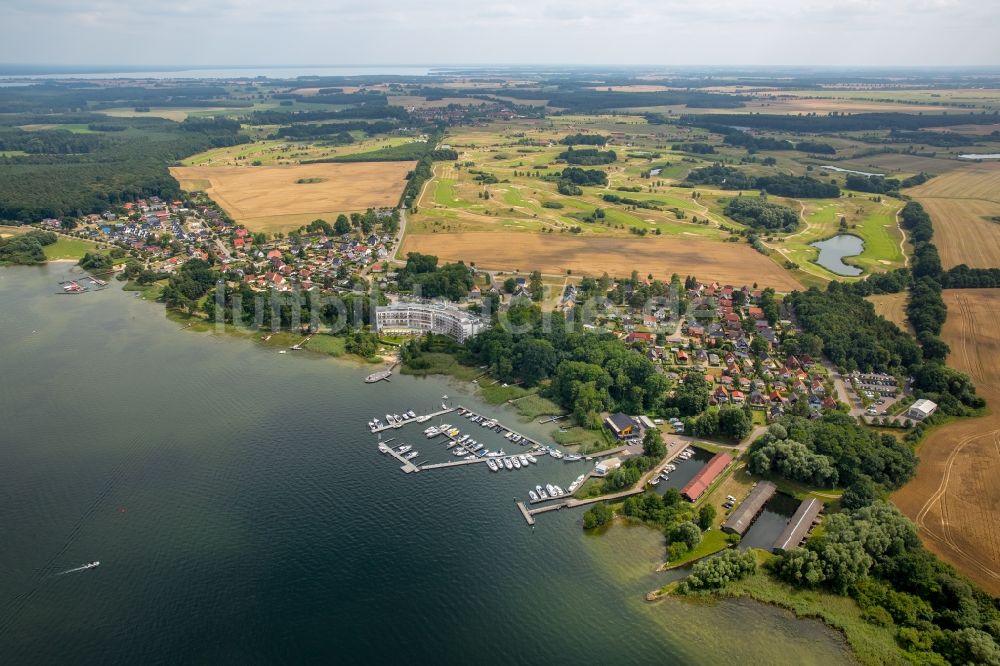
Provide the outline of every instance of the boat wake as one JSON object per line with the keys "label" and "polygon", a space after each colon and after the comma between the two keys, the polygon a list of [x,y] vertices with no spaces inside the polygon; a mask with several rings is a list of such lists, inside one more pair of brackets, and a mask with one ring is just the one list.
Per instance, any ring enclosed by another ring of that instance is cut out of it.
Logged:
{"label": "boat wake", "polygon": [[93,569],[100,565],[99,561],[94,561],[81,566],[53,574],[56,576],[59,576],[71,573],[83,571]]}

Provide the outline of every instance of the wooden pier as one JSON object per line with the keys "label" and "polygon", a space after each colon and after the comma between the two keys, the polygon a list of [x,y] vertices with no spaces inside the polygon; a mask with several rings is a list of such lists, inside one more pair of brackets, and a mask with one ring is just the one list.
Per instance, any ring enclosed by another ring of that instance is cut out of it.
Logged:
{"label": "wooden pier", "polygon": [[[418,423],[420,418],[424,418],[419,415],[415,417],[402,420],[393,424],[385,424],[372,430],[372,432],[376,434],[391,429],[397,429],[412,423]],[[455,411],[455,408],[454,408],[440,410],[426,415],[425,416],[430,417],[424,421],[425,422],[436,417]]]}
{"label": "wooden pier", "polygon": [[524,503],[519,501],[515,503],[529,526],[533,526],[535,522],[534,518],[531,512],[525,507]]}

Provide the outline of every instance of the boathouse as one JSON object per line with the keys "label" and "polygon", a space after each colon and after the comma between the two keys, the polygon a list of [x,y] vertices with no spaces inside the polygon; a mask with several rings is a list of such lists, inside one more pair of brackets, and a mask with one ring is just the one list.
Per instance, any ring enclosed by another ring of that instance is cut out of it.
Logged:
{"label": "boathouse", "polygon": [[722,529],[727,532],[738,534],[743,536],[760,514],[766,504],[777,491],[776,485],[769,481],[763,481],[756,484],[747,497],[729,517],[723,525]]}
{"label": "boathouse", "polygon": [[680,494],[685,498],[692,502],[697,501],[701,496],[721,474],[732,461],[732,457],[725,453],[718,453],[681,489]]}

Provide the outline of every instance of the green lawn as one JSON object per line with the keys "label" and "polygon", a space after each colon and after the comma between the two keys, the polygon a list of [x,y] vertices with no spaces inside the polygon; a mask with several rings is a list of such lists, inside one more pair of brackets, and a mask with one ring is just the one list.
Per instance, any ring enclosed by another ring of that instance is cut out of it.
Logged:
{"label": "green lawn", "polygon": [[667,563],[670,568],[675,568],[680,567],[723,550],[730,545],[727,539],[727,534],[723,532],[720,528],[715,527],[709,531],[704,532],[700,543],[692,550],[679,559],[671,561]]}
{"label": "green lawn", "polygon": [[318,334],[313,336],[305,346],[306,350],[327,354],[333,356],[343,356],[346,352],[346,343],[345,338],[326,334]]}
{"label": "green lawn", "polygon": [[87,252],[94,252],[97,248],[96,244],[91,242],[77,239],[73,239],[60,236],[54,244],[42,247],[48,260],[79,260]]}

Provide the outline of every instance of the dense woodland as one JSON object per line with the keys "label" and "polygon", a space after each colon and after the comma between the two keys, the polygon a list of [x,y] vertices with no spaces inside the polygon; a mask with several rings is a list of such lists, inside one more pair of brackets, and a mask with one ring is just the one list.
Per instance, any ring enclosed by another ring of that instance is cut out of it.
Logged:
{"label": "dense woodland", "polygon": [[127,129],[111,133],[75,135],[65,130],[42,130],[30,132],[15,129],[0,131],[0,143],[6,146],[22,146],[4,150],[23,150],[31,154],[0,158],[0,219],[28,222],[44,218],[100,212],[114,205],[152,195],[173,199],[181,194],[179,187],[166,168],[182,158],[210,148],[246,142],[247,138],[238,132],[239,124],[228,120],[190,120],[180,123],[160,119],[140,118],[113,121]]}
{"label": "dense woodland", "polygon": [[796,198],[832,198],[840,195],[840,188],[833,182],[824,182],[810,176],[794,176],[782,174],[763,176],[753,176],[738,168],[719,164],[691,170],[686,179],[687,186],[710,185],[726,190],[746,190],[759,189],[773,195]]}
{"label": "dense woodland", "polygon": [[740,196],[731,199],[727,202],[724,211],[727,216],[754,229],[776,232],[792,232],[799,226],[799,213],[787,207],[767,201],[766,197]]}

